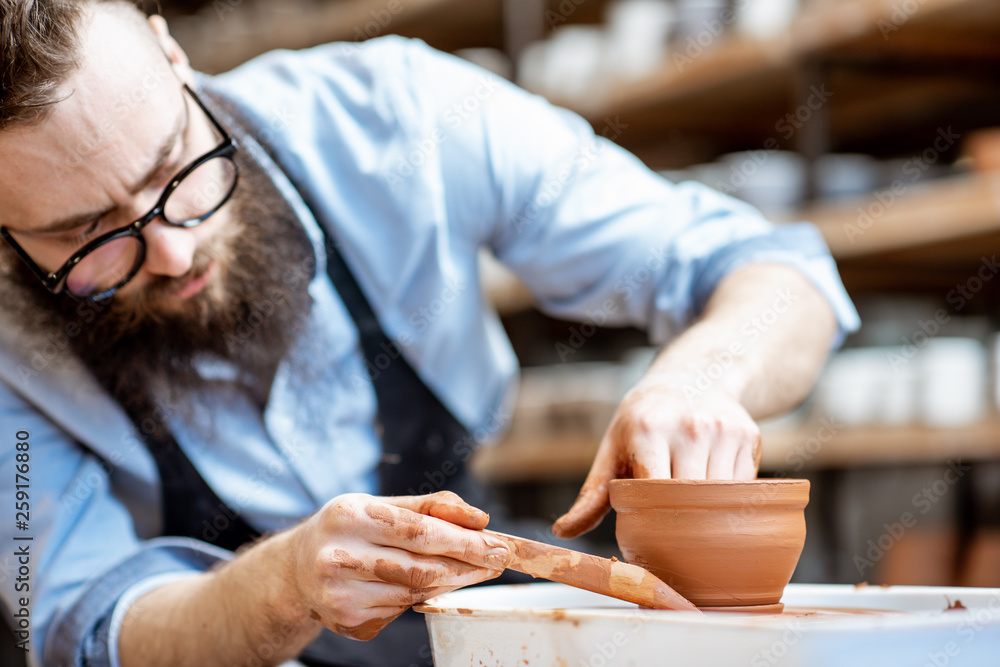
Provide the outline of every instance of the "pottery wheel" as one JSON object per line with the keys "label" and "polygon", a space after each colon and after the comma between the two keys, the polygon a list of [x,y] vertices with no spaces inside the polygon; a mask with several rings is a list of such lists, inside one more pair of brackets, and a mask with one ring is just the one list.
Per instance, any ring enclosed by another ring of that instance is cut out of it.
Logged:
{"label": "pottery wheel", "polygon": [[780,615],[819,621],[835,618],[864,615],[876,615],[880,616],[905,614],[906,612],[888,610],[872,609],[826,608],[815,608],[793,607],[785,608],[783,603],[774,603],[776,604],[720,607],[699,607],[702,612],[718,612],[741,613],[766,614]]}
{"label": "pottery wheel", "polygon": [[766,614],[782,614],[784,607],[784,603],[779,603],[760,605],[732,606],[704,607],[698,607],[702,612],[722,612],[743,613]]}

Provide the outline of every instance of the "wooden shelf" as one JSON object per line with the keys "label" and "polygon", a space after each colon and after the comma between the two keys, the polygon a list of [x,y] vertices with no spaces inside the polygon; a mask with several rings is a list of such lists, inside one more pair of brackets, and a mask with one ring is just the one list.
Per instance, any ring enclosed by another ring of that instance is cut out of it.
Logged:
{"label": "wooden shelf", "polygon": [[560,433],[529,435],[506,439],[490,447],[484,447],[477,451],[470,464],[472,472],[481,479],[497,484],[578,479],[585,477],[597,451],[599,440],[590,433]]}
{"label": "wooden shelf", "polygon": [[[783,36],[764,41],[730,38],[688,59],[683,49],[666,59],[658,71],[643,79],[612,86],[588,105],[575,105],[584,115],[596,119],[615,114],[626,114],[656,108],[662,112],[676,105],[697,105],[725,106],[726,98],[763,97],[776,86],[787,87],[798,65],[809,58],[837,59],[854,61],[907,57],[927,61],[928,57],[999,58],[1000,52],[996,39],[1000,31],[1000,6],[992,0],[921,0],[916,11],[900,23],[893,19],[901,4],[895,0],[841,0],[801,14]],[[734,118],[744,113],[744,107],[729,108],[729,115]]]}
{"label": "wooden shelf", "polygon": [[188,54],[194,67],[209,74],[225,71],[267,51],[280,48],[299,49],[334,41],[356,42],[390,33],[423,39],[436,48],[449,51],[472,46],[499,46],[502,41],[502,0],[365,0],[313,1],[301,0],[297,2],[245,2],[233,7],[217,2],[209,5],[197,15],[171,18],[171,31]]}
{"label": "wooden shelf", "polygon": [[892,465],[934,464],[957,460],[967,461],[1000,459],[1000,419],[994,417],[980,423],[960,428],[934,428],[918,425],[882,426],[840,428],[825,442],[820,442],[820,424],[807,424],[794,429],[765,430],[763,435],[764,451],[761,467],[762,471],[781,471],[791,476],[796,472],[828,468],[847,468]]}
{"label": "wooden shelf", "polygon": [[970,174],[941,181],[918,185],[897,181],[895,190],[887,187],[873,196],[841,204],[816,207],[802,212],[800,219],[810,220],[819,227],[836,260],[846,260],[894,252],[919,256],[920,260],[946,262],[955,259],[950,253],[941,253],[938,247],[942,242],[969,240],[971,251],[981,247],[975,240],[1000,232],[1000,172]]}
{"label": "wooden shelf", "polygon": [[[993,418],[964,428],[944,429],[916,425],[838,428],[829,438],[822,424],[806,424],[795,428],[763,429],[764,448],[761,472],[777,472],[789,476],[822,469],[867,467],[897,465],[939,464],[951,461],[1000,460],[1000,418]],[[495,484],[535,482],[584,478],[589,470],[600,440],[588,433],[562,433],[512,438],[478,451],[472,461],[472,471],[481,478]]]}
{"label": "wooden shelf", "polygon": [[[1000,254],[1000,172],[973,173],[919,185],[900,181],[894,193],[890,186],[872,196],[835,204],[814,207],[790,216],[789,220],[808,220],[816,224],[828,244],[850,291],[897,286],[921,289],[944,289],[966,280],[983,255]],[[493,303],[505,314],[528,308],[533,304],[529,291],[508,271],[502,271],[493,260],[484,266],[485,283]]]}
{"label": "wooden shelf", "polygon": [[568,103],[598,127],[610,116],[629,126],[619,141],[656,167],[678,168],[685,164],[667,164],[671,157],[660,145],[670,143],[682,162],[700,155],[705,160],[723,152],[761,147],[769,140],[788,146],[795,136],[785,116],[803,101],[796,94],[806,63],[824,64],[830,92],[830,130],[833,149],[869,150],[873,141],[891,142],[892,136],[934,123],[943,113],[960,110],[972,118],[984,104],[997,108],[996,86],[982,86],[983,77],[995,77],[1000,65],[1000,5],[993,0],[921,0],[912,16],[899,15],[901,3],[894,0],[847,0],[804,11],[784,35],[764,42],[723,35],[719,43],[689,57],[681,44],[655,73],[640,80],[610,84],[588,101]]}

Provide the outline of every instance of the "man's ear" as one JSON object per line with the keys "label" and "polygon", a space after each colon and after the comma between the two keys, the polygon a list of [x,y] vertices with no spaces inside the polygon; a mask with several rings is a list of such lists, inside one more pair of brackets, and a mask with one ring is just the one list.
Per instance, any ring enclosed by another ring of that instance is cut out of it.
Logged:
{"label": "man's ear", "polygon": [[192,84],[194,78],[187,55],[177,42],[170,34],[165,19],[158,15],[153,15],[148,18],[148,22],[162,50],[169,60],[180,78],[188,84]]}

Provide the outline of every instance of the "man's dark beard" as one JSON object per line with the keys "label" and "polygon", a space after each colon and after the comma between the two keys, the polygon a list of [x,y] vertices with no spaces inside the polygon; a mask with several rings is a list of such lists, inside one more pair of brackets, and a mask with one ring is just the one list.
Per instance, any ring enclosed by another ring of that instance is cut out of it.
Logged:
{"label": "man's dark beard", "polygon": [[11,278],[23,296],[22,303],[34,326],[68,331],[67,323],[78,323],[81,333],[70,338],[70,347],[135,420],[144,417],[160,400],[174,406],[188,390],[207,388],[213,381],[200,376],[195,363],[199,358],[228,360],[238,370],[238,379],[257,406],[264,406],[277,365],[300,333],[312,302],[306,288],[315,270],[314,250],[300,223],[265,173],[244,154],[237,153],[241,181],[226,207],[232,211],[225,227],[214,231],[211,242],[197,249],[191,275],[200,275],[213,261],[225,294],[212,289],[212,284],[180,304],[166,309],[160,299],[184,280],[158,277],[135,295],[117,295],[106,303],[81,303],[64,296],[52,296],[19,260],[12,264]]}

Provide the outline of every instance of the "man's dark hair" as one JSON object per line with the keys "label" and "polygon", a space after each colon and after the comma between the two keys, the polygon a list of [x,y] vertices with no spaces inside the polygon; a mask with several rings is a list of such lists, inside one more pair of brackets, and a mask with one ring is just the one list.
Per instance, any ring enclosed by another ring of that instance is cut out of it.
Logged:
{"label": "man's dark hair", "polygon": [[127,0],[0,0],[0,130],[19,124],[28,124],[41,120],[51,105],[63,98],[57,88],[75,71],[79,63],[79,28],[84,14],[89,6],[104,5],[123,9],[134,18],[144,16],[141,10]]}
{"label": "man's dark hair", "polygon": [[16,123],[29,123],[39,120],[51,104],[59,100],[57,88],[77,68],[78,27],[84,4],[78,0],[0,0],[0,131]]}

